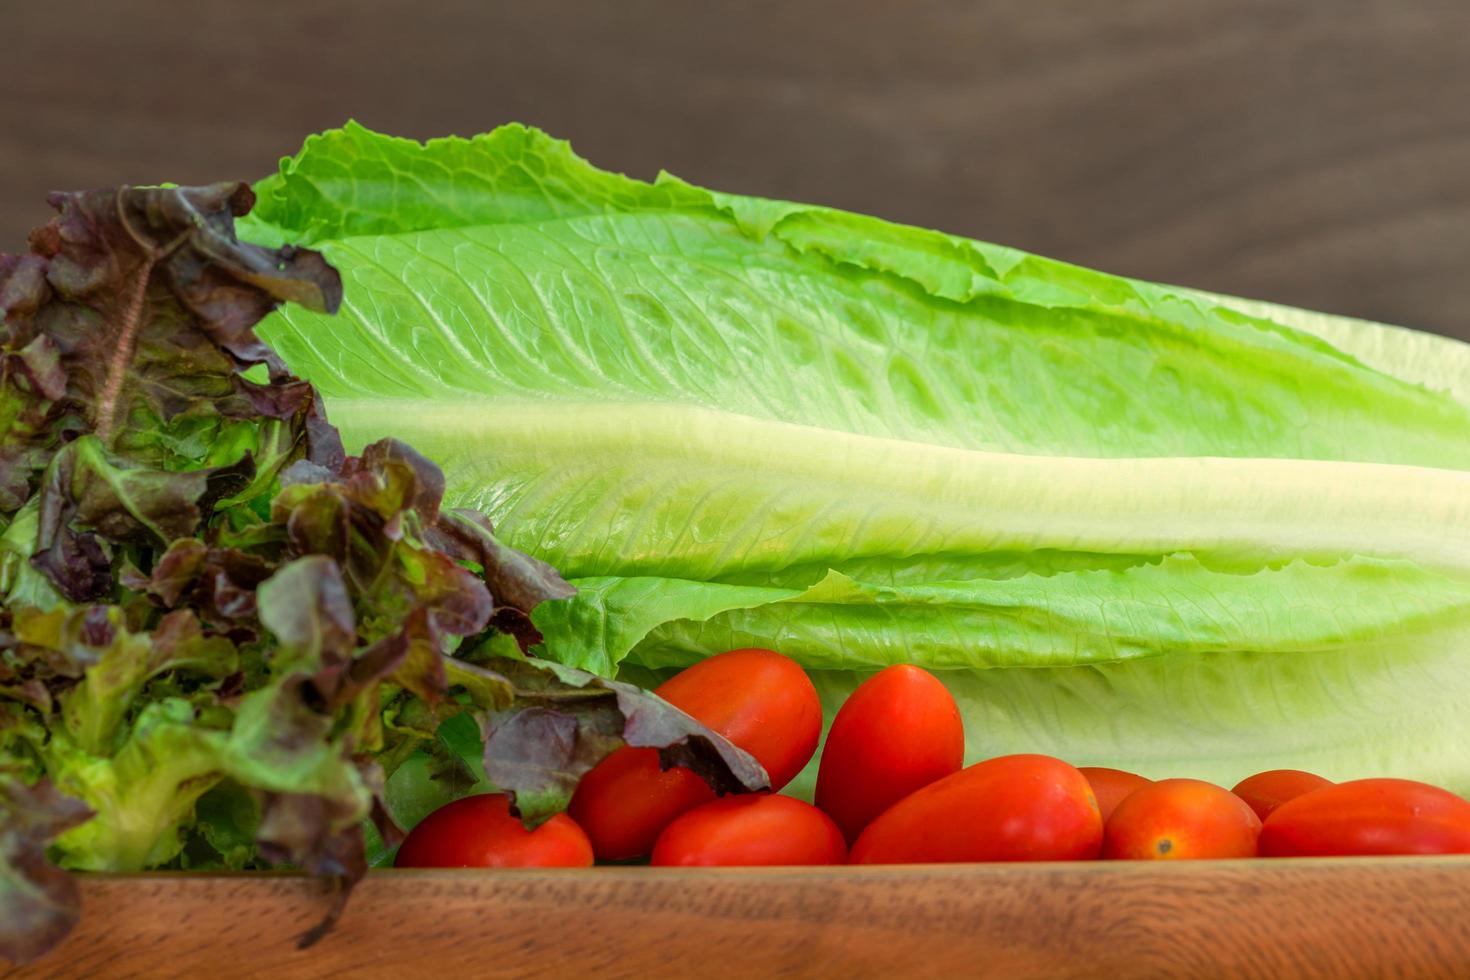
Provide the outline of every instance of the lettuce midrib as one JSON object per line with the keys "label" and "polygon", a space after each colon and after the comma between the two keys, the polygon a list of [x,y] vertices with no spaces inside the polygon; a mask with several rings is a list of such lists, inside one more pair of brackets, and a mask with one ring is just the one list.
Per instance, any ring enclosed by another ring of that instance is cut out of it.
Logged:
{"label": "lettuce midrib", "polygon": [[[1405,465],[1314,460],[1207,457],[1095,458],[1029,455],[961,449],[764,420],[717,410],[655,403],[474,400],[458,397],[451,400],[328,399],[329,415],[351,439],[391,429],[432,454],[442,446],[455,502],[489,508],[512,543],[549,557],[569,575],[670,574],[709,578],[734,565],[746,569],[877,556],[1049,549],[1116,554],[1192,552],[1232,557],[1331,559],[1353,555],[1413,559],[1429,567],[1470,572],[1470,472]],[[868,512],[836,553],[821,542],[763,554],[743,551],[738,562],[717,541],[671,547],[662,521],[628,519],[611,568],[555,537],[555,524],[588,522],[548,520],[537,485],[548,480],[567,490],[572,472],[598,484],[597,491],[616,496],[624,478],[665,480],[666,492],[651,506],[684,508],[696,516],[700,498],[686,488],[713,483],[759,496],[775,488],[826,498],[832,511]],[[906,547],[896,551],[891,527],[905,516],[928,525],[908,535]],[[499,474],[492,494],[474,472],[477,459]],[[451,449],[474,445],[473,459]]]}

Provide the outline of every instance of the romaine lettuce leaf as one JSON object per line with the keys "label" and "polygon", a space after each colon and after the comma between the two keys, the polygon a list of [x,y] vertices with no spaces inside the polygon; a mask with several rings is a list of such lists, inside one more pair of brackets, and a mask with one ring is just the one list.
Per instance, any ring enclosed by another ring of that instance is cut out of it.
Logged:
{"label": "romaine lettuce leaf", "polygon": [[470,140],[403,141],[351,126],[316,137],[257,188],[261,203],[241,232],[265,244],[289,240],[320,247],[347,282],[339,322],[291,307],[272,315],[260,331],[293,369],[317,386],[351,446],[399,433],[445,467],[449,500],[486,510],[505,543],[554,563],[580,591],[536,610],[548,657],[603,673],[673,668],[737,644],[773,645],[813,668],[832,697],[881,665],[905,660],[941,670],[967,710],[972,756],[1049,750],[1074,760],[1229,781],[1261,768],[1306,765],[1340,777],[1394,772],[1470,790],[1470,715],[1453,709],[1470,691],[1464,665],[1470,600],[1470,347],[1405,331],[1124,279],[996,246],[827,209],[709,192],[663,174],[651,185],[598,170],[543,133],[513,125]]}

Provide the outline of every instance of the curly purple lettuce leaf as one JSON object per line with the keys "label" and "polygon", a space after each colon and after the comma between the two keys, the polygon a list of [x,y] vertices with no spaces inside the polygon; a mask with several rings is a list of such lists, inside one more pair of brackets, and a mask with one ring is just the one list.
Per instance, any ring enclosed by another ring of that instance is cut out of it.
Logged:
{"label": "curly purple lettuce leaf", "polygon": [[[0,387],[0,506],[17,510],[56,451],[79,435],[94,435],[103,449],[164,471],[236,462],[249,451],[262,456],[263,420],[291,421],[316,458],[341,460],[340,440],[320,416],[320,401],[308,383],[292,377],[252,330],[260,318],[287,299],[323,313],[337,310],[342,281],[317,252],[290,248],[268,250],[236,240],[232,220],[250,209],[254,196],[246,185],[227,183],[198,188],[129,188],[51,195],[59,217],[32,233],[30,254],[0,257],[0,349],[7,364]],[[258,364],[267,367],[267,381],[250,380],[245,372]]]}
{"label": "curly purple lettuce leaf", "polygon": [[387,806],[384,781],[408,758],[437,746],[443,724],[466,715],[483,735],[482,764],[532,825],[565,806],[579,777],[621,744],[653,746],[724,791],[764,789],[766,776],[750,757],[665,702],[635,688],[524,657],[541,638],[530,621],[536,606],[573,593],[553,567],[502,544],[482,514],[441,510],[445,479],[436,465],[403,443],[384,439],[349,457],[309,383],[291,376],[252,331],[257,321],[284,300],[331,312],[341,301],[340,279],[316,252],[288,247],[272,251],[236,241],[232,221],[251,207],[248,188],[227,183],[203,188],[130,188],[52,196],[61,215],[32,235],[29,255],[0,257],[0,715],[0,955],[22,962],[59,941],[76,917],[76,888],[64,870],[296,867],[337,881],[337,899],[303,944],[327,931],[368,866],[366,838],[391,848],[402,836]]}
{"label": "curly purple lettuce leaf", "polygon": [[514,809],[532,826],[566,809],[581,777],[612,751],[624,745],[658,748],[664,769],[677,765],[692,769],[720,794],[770,788],[767,775],[757,761],[722,738],[711,738],[709,730],[653,694],[635,686],[544,660],[499,658],[482,667],[456,663],[451,670],[458,676],[474,670],[507,686],[512,695],[506,708],[476,711],[484,746],[484,767],[487,779],[512,796]]}
{"label": "curly purple lettuce leaf", "polygon": [[0,952],[17,965],[37,959],[68,932],[80,916],[80,897],[77,885],[72,877],[45,859],[45,848],[58,834],[88,819],[92,812],[79,801],[62,794],[45,778],[29,786],[9,772],[0,771]]}

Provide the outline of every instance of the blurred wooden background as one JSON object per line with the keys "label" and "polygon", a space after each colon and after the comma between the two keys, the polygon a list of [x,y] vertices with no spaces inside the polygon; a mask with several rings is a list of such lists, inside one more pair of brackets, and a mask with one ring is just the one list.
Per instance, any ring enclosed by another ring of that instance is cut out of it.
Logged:
{"label": "blurred wooden background", "polygon": [[44,219],[46,190],[118,183],[256,178],[310,133],[354,117],[373,127],[415,137],[478,131],[514,118],[565,136],[593,162],[648,178],[660,168],[724,189],[827,203],[997,241],[1117,272],[1470,336],[1470,1],[1456,0],[753,0],[727,4],[681,0],[489,2],[132,0],[0,1],[0,251],[19,248],[26,229]]}

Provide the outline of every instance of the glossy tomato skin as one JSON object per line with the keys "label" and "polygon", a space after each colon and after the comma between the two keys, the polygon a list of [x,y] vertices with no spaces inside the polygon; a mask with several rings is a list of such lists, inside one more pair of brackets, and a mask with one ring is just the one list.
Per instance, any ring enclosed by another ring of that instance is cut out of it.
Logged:
{"label": "glossy tomato skin", "polygon": [[780,866],[845,864],[848,848],[841,832],[830,817],[810,804],[785,796],[758,794],[724,797],[681,814],[660,833],[652,852],[651,863],[656,866]]}
{"label": "glossy tomato skin", "polygon": [[1279,806],[1266,821],[1261,836],[1261,854],[1269,856],[1381,855],[1470,853],[1470,802],[1444,789],[1411,780],[1380,778],[1357,780],[1324,787],[1299,796]]}
{"label": "glossy tomato skin", "polygon": [[1091,859],[1098,856],[1102,838],[1102,823],[1093,792],[1080,771],[1059,759],[1038,755],[1014,755],[983,761],[923,787],[884,811],[860,834],[850,853],[850,862],[870,864]]}
{"label": "glossy tomato skin", "polygon": [[587,831],[597,857],[606,860],[624,860],[648,854],[660,830],[683,812],[715,799],[715,792],[694,772],[682,766],[661,770],[657,749],[623,748],[611,754],[583,777],[575,792],[568,811],[572,818]]}
{"label": "glossy tomato skin", "polygon": [[484,794],[456,800],[434,811],[414,828],[400,847],[395,858],[395,867],[447,868],[462,867],[590,867],[594,861],[591,843],[578,825],[564,814],[557,814],[532,832],[525,829],[519,818],[510,813],[508,797],[503,794]]}
{"label": "glossy tomato skin", "polygon": [[[822,715],[820,700],[809,678],[794,661],[770,650],[740,649],[708,658],[670,678],[654,692],[753,755],[767,771],[774,791],[786,785],[809,761],[820,738]],[[581,779],[568,811],[586,831],[600,860],[623,860],[648,855],[660,831],[679,814],[714,799],[714,794],[694,772],[679,767],[662,772],[656,750],[625,747],[612,754]]]}
{"label": "glossy tomato skin", "polygon": [[779,791],[801,772],[815,752],[821,734],[822,710],[820,699],[810,679],[795,661],[769,649],[740,649],[717,655],[681,671],[657,688],[654,692],[753,755],[768,772],[772,792]]}
{"label": "glossy tomato skin", "polygon": [[1250,857],[1256,855],[1261,822],[1249,805],[1229,791],[1208,782],[1191,779],[1164,779],[1134,791],[1119,804],[1106,824],[1103,858],[1165,860]]}
{"label": "glossy tomato skin", "polygon": [[888,807],[926,785],[960,770],[963,761],[964,738],[962,721],[955,700],[941,682],[925,670],[909,665],[894,665],[879,672],[857,688],[837,711],[823,747],[815,794],[816,806],[832,817],[849,841],[855,840],[863,828]]}
{"label": "glossy tomato skin", "polygon": [[1309,772],[1288,769],[1261,772],[1244,779],[1233,788],[1232,792],[1250,805],[1263,822],[1276,808],[1294,798],[1317,789],[1332,785],[1329,780]]}
{"label": "glossy tomato skin", "polygon": [[1103,767],[1081,767],[1079,770],[1087,779],[1096,796],[1101,816],[1105,824],[1120,802],[1137,789],[1150,785],[1153,781],[1144,777],[1127,771]]}

